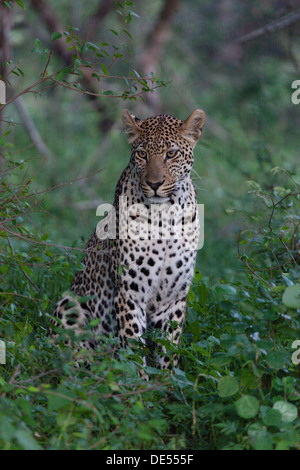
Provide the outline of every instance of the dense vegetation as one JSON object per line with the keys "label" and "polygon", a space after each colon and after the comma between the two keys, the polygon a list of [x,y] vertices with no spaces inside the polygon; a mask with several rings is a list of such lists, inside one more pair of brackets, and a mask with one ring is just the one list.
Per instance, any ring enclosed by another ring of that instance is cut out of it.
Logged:
{"label": "dense vegetation", "polygon": [[[211,0],[201,6],[191,1],[173,2],[178,14],[169,19],[170,36],[159,66],[152,60],[153,74],[144,73],[142,57],[151,42],[151,29],[165,2],[124,2],[112,7],[89,42],[83,25],[96,15],[98,2],[92,1],[89,9],[80,1],[32,2],[1,2],[2,13],[14,15],[9,43],[12,53],[0,71],[7,85],[7,106],[1,107],[0,264],[0,338],[6,346],[6,365],[0,365],[0,449],[300,449],[299,388],[300,293],[299,264],[300,191],[299,154],[299,107],[291,102],[291,84],[297,78],[299,43],[295,24],[246,43],[235,39],[259,26],[295,13],[274,2],[218,2]],[[97,351],[76,353],[63,345],[68,333],[61,330],[55,342],[48,334],[50,318],[56,301],[69,287],[75,271],[80,269],[85,243],[97,221],[94,210],[101,201],[111,202],[115,184],[129,157],[129,148],[119,120],[120,110],[128,106],[133,113],[144,118],[160,109],[183,119],[197,106],[204,109],[208,117],[203,137],[195,149],[195,180],[199,202],[205,204],[205,245],[199,252],[182,341],[178,350],[162,336],[155,335],[152,340],[167,347],[170,354],[181,354],[180,366],[173,374],[148,366],[149,382],[142,381],[138,372],[144,352],[141,343],[120,351],[115,338],[108,338]],[[47,31],[43,26],[43,11],[36,8],[37,3],[51,7],[64,27]],[[101,87],[95,100],[87,92],[94,93],[87,69],[93,70],[93,78]],[[16,96],[37,82],[41,83],[22,95],[23,104],[17,106]],[[76,367],[77,359],[89,361],[89,367]],[[62,49],[72,62],[65,64]]]}

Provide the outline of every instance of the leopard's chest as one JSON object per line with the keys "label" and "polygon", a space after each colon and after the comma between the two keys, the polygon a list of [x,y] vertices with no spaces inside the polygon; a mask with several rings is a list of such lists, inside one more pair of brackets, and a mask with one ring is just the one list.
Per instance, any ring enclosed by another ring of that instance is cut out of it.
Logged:
{"label": "leopard's chest", "polygon": [[171,300],[187,294],[193,275],[196,252],[187,248],[183,240],[147,240],[131,241],[128,240],[124,241],[118,241],[117,245],[118,249],[116,254],[114,266],[116,283],[118,289],[126,289],[137,302],[145,304],[155,301]]}
{"label": "leopard's chest", "polygon": [[[112,275],[116,290],[123,289],[137,302],[147,304],[155,298],[160,299],[166,298],[171,301],[187,294],[193,275],[196,253],[195,244],[183,234],[181,218],[185,217],[188,209],[193,216],[196,210],[196,199],[193,187],[189,185],[187,193],[183,191],[167,203],[163,204],[149,204],[141,194],[138,181],[129,174],[127,182],[123,181],[116,192],[116,211],[117,237],[113,240],[112,259]],[[176,224],[172,223],[172,214],[175,215]],[[183,198],[188,203],[183,207],[182,202]],[[196,230],[193,230],[193,237],[197,237]]]}

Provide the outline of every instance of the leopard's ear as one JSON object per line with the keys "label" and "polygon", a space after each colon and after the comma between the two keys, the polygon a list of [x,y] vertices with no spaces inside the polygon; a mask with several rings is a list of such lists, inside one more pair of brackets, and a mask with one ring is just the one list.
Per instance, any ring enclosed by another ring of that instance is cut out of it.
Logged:
{"label": "leopard's ear", "polygon": [[142,129],[137,125],[137,121],[139,121],[134,115],[130,114],[128,110],[126,109],[124,110],[123,110],[121,114],[121,118],[125,127],[129,143],[132,144],[140,135],[142,131]]}
{"label": "leopard's ear", "polygon": [[202,129],[205,122],[206,117],[204,111],[200,110],[201,109],[197,109],[192,112],[190,116],[185,120],[181,126],[180,131],[182,137],[186,139],[190,144],[195,146],[202,133]]}

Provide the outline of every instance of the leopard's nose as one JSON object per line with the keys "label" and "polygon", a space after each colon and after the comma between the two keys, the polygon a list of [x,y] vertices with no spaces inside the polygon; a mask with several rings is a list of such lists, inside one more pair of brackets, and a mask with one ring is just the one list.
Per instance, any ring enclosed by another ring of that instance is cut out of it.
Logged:
{"label": "leopard's nose", "polygon": [[157,191],[158,188],[162,185],[164,181],[156,182],[155,183],[150,181],[146,181],[147,185],[152,189],[155,191]]}

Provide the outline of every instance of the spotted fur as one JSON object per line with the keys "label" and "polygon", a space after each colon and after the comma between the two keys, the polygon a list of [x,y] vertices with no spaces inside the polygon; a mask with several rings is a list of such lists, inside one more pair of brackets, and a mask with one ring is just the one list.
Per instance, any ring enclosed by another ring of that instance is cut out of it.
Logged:
{"label": "spotted fur", "polygon": [[[83,261],[84,269],[76,273],[71,287],[72,295],[66,295],[56,305],[54,315],[64,327],[72,329],[77,333],[84,331],[84,326],[93,319],[101,319],[94,330],[96,337],[112,333],[120,338],[122,344],[126,345],[128,338],[139,339],[150,329],[161,329],[175,344],[179,343],[186,310],[187,295],[192,280],[196,255],[196,249],[191,249],[185,238],[179,238],[171,235],[169,239],[153,239],[149,236],[135,240],[129,236],[125,240],[120,229],[112,239],[99,240],[96,229],[87,245],[85,257]],[[130,162],[117,183],[114,204],[117,226],[120,218],[120,196],[127,197],[128,208],[135,204],[140,204],[149,209],[151,204],[166,204],[170,206],[177,204],[184,209],[188,203],[196,213],[196,197],[190,174],[193,163],[193,148],[200,137],[205,119],[204,111],[195,110],[185,122],[166,114],[140,120],[125,110],[121,115],[132,150]],[[172,369],[171,361],[162,347],[158,359],[158,365],[163,368]],[[110,212],[102,222],[102,228],[109,223]],[[91,341],[82,344],[87,347],[95,346]],[[129,215],[133,221],[137,215],[134,211]],[[175,357],[172,364],[176,366],[179,358]]]}

